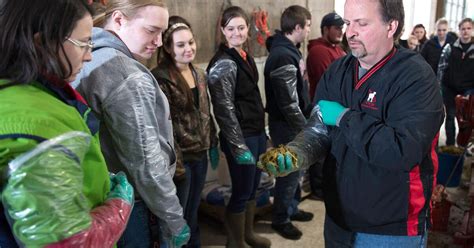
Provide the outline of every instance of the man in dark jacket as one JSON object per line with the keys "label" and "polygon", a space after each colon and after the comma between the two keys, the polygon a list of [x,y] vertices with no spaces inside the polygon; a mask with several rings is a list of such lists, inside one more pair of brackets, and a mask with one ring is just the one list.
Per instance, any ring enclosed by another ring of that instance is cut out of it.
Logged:
{"label": "man in dark jacket", "polygon": [[[330,142],[325,148],[316,150],[311,147],[320,147],[325,133],[315,125],[308,125],[287,147],[297,155],[299,168],[303,169],[315,160],[321,158],[320,150],[329,149],[324,162],[324,191],[326,211],[325,228],[325,247],[426,247],[427,229],[430,225],[430,203],[437,167],[437,158],[434,149],[437,143],[437,134],[443,120],[443,108],[441,95],[433,71],[423,59],[411,50],[395,48],[394,42],[399,36],[404,24],[403,0],[346,0],[344,20],[347,26],[346,34],[352,55],[336,61],[331,65],[318,84],[315,100],[323,121],[327,128]],[[289,154],[279,154],[277,176],[294,170]],[[316,113],[309,119],[311,123]]]}
{"label": "man in dark jacket", "polygon": [[438,68],[438,72],[437,76],[442,85],[443,98],[446,109],[446,121],[445,125],[446,137],[446,145],[454,145],[455,141],[455,128],[454,119],[456,112],[455,98],[457,94],[466,95],[474,94],[474,44],[472,40],[473,22],[471,18],[464,18],[459,25],[460,38],[455,41],[452,45],[446,45],[442,52]]}
{"label": "man in dark jacket", "polygon": [[[308,91],[308,84],[305,78],[305,64],[297,45],[306,39],[310,31],[311,14],[307,9],[295,5],[287,8],[281,16],[281,30],[267,40],[267,48],[270,53],[264,68],[265,84],[265,89],[267,101],[266,111],[268,112],[270,135],[274,146],[285,144],[293,139],[306,123],[311,108]],[[300,230],[293,226],[290,220],[310,221],[314,215],[302,211],[297,208],[299,201],[300,193],[299,186],[300,172],[298,171],[283,177],[277,178],[275,187],[272,223],[272,228],[285,238],[296,240],[300,238],[302,234]]]}

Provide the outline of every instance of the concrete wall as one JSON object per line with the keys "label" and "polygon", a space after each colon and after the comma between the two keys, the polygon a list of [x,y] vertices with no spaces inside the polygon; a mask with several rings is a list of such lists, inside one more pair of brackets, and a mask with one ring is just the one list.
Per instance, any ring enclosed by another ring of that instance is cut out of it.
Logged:
{"label": "concrete wall", "polygon": [[[170,15],[179,15],[187,19],[193,27],[198,46],[198,51],[196,61],[199,63],[207,63],[214,53],[216,46],[216,36],[217,22],[218,18],[221,13],[222,6],[228,2],[227,0],[166,0],[169,9]],[[260,8],[269,12],[268,24],[270,31],[273,33],[275,29],[279,29],[279,21],[281,13],[286,7],[296,4],[307,7],[311,11],[313,18],[312,23],[312,30],[310,38],[320,37],[319,24],[321,19],[324,14],[334,10],[334,0],[246,0],[233,0],[231,4],[239,6],[248,12],[250,17],[253,10]],[[266,49],[257,44],[255,35],[250,38],[250,49],[254,57],[261,57],[266,56]],[[251,34],[256,32],[252,29]]]}

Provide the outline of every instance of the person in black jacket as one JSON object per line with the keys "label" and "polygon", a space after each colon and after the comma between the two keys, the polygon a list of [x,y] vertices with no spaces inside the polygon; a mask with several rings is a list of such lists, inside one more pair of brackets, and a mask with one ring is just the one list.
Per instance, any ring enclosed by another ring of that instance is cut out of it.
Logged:
{"label": "person in black jacket", "polygon": [[454,145],[455,141],[455,127],[454,120],[456,112],[455,98],[457,94],[466,95],[474,94],[474,44],[472,40],[473,22],[471,18],[464,18],[459,24],[460,38],[455,41],[452,45],[446,45],[442,52],[438,68],[437,76],[442,85],[443,98],[446,109],[446,121],[445,125],[446,137],[446,145]]}
{"label": "person in black jacket", "polygon": [[212,97],[213,108],[216,119],[220,129],[220,140],[221,148],[226,156],[232,183],[232,195],[226,208],[225,219],[225,224],[228,234],[228,246],[233,247],[245,247],[249,245],[253,247],[270,247],[271,241],[254,233],[253,228],[256,203],[255,198],[256,190],[260,182],[261,170],[256,168],[256,158],[266,150],[266,140],[263,105],[258,86],[258,72],[253,58],[242,47],[248,37],[249,20],[246,14],[240,7],[234,6],[228,8],[223,12],[221,22],[221,30],[225,37],[225,44],[221,44],[217,52],[211,60],[207,69],[210,93]]}
{"label": "person in black jacket", "polygon": [[[284,10],[281,17],[281,31],[277,30],[275,34],[267,40],[267,48],[270,52],[264,68],[265,84],[265,89],[267,101],[266,109],[268,113],[270,136],[275,147],[287,143],[292,140],[305,124],[311,110],[307,80],[305,78],[306,69],[304,60],[297,46],[306,39],[310,31],[311,15],[309,11],[301,6],[293,5]],[[298,210],[298,206],[300,198],[300,191],[299,187],[300,171],[276,179],[274,195],[274,202],[272,212],[272,228],[285,238],[296,240],[303,234],[289,220],[309,221],[313,218],[313,214]]]}
{"label": "person in black jacket", "polygon": [[438,69],[438,65],[441,53],[441,52],[446,45],[454,42],[456,40],[450,35],[448,35],[448,21],[444,18],[440,18],[436,23],[436,36],[429,40],[424,44],[422,49],[421,54],[432,68],[433,72],[437,73]]}
{"label": "person in black jacket", "polygon": [[[326,247],[425,247],[430,220],[430,203],[437,167],[436,147],[438,133],[444,117],[442,99],[434,73],[428,64],[414,52],[407,49],[397,49],[394,44],[404,24],[403,0],[346,0],[344,20],[347,26],[346,34],[352,55],[336,60],[323,75],[316,92],[316,105],[308,126],[286,147],[297,156],[297,167],[303,169],[315,162],[323,160],[324,190],[326,213],[324,233]],[[283,175],[296,170],[288,153],[280,154],[274,175]],[[327,128],[327,133],[312,120],[320,115]],[[272,163],[266,162],[262,166],[270,171]]]}

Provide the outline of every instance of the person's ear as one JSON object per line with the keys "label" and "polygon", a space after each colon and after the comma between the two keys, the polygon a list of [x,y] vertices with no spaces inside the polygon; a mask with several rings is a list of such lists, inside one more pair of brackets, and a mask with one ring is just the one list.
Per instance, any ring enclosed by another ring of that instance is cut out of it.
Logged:
{"label": "person's ear", "polygon": [[120,11],[117,10],[113,12],[111,16],[111,23],[114,30],[112,31],[117,31],[121,29],[125,23],[126,24],[128,21],[128,20],[124,14]]}
{"label": "person's ear", "polygon": [[393,38],[395,33],[396,33],[399,23],[399,21],[397,20],[391,20],[388,24],[388,29],[387,27],[388,31],[387,38]]}

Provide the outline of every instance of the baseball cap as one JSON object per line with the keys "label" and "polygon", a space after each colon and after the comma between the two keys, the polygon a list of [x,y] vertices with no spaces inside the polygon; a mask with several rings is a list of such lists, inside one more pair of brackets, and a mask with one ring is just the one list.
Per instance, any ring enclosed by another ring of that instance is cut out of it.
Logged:
{"label": "baseball cap", "polygon": [[334,12],[327,14],[322,19],[320,27],[333,26],[341,26],[345,23],[344,22],[341,16]]}

